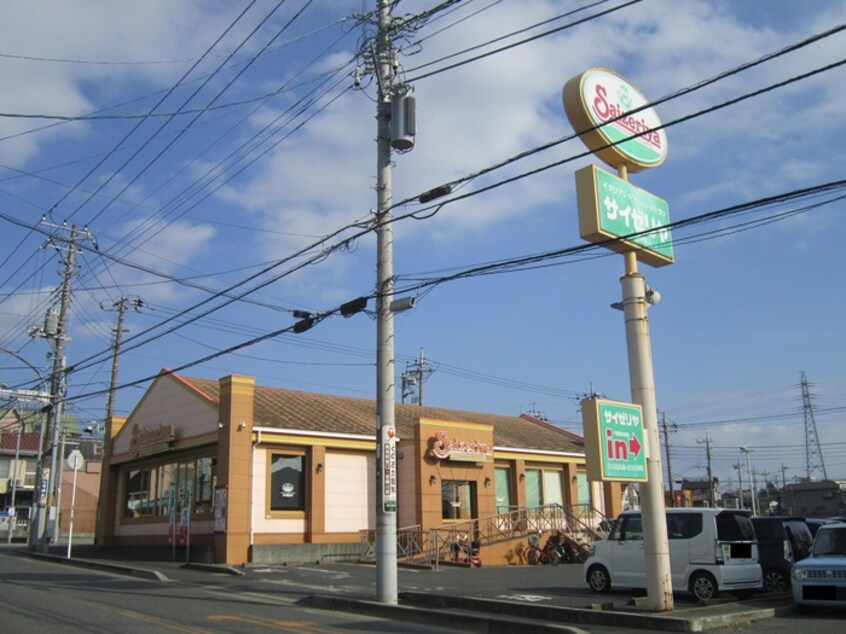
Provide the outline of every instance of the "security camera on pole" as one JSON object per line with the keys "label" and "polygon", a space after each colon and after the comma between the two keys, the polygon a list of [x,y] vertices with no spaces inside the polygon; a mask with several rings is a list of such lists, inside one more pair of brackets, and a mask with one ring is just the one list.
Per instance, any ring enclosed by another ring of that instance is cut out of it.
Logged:
{"label": "security camera on pole", "polygon": [[[605,68],[591,68],[567,81],[563,91],[564,108],[573,128],[591,151],[618,171],[617,177],[592,165],[578,171],[576,180],[581,237],[622,253],[626,272],[621,279],[632,402],[641,409],[645,473],[631,460],[640,456],[638,438],[630,436],[640,423],[636,413],[608,411],[607,417],[595,416],[598,421],[608,423],[601,433],[588,428],[598,422],[585,419],[586,461],[593,455],[605,463],[602,469],[587,467],[592,479],[641,481],[645,563],[649,610],[672,611],[673,602],[656,402],[647,306],[655,301],[637,267],[638,259],[655,267],[674,262],[666,202],[628,183],[628,173],[661,165],[667,156],[667,140],[657,114],[637,88],[621,76]],[[602,474],[612,465],[615,469],[610,477]],[[583,415],[598,410],[583,406]],[[589,438],[593,438],[593,447],[587,448]]]}

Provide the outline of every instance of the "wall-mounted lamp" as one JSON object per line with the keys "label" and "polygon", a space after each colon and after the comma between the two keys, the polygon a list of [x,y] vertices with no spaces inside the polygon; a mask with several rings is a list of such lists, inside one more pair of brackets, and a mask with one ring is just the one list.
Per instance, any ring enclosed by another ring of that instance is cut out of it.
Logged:
{"label": "wall-mounted lamp", "polygon": [[578,477],[575,475],[573,475],[571,479],[571,480],[573,484],[577,484],[578,480]]}
{"label": "wall-mounted lamp", "polygon": [[225,427],[225,423],[223,422],[219,422],[218,425],[218,429],[223,429]]}
{"label": "wall-mounted lamp", "polygon": [[242,422],[239,423],[238,428],[239,431],[245,429],[247,425],[246,424],[246,423],[242,421]]}
{"label": "wall-mounted lamp", "polygon": [[429,479],[429,483],[431,487],[437,483],[437,478],[435,475],[431,475]]}
{"label": "wall-mounted lamp", "polygon": [[490,477],[486,477],[484,481],[484,485],[485,487],[489,487],[491,485],[492,481]]}
{"label": "wall-mounted lamp", "polygon": [[525,480],[525,473],[520,473],[519,476],[519,480],[520,482],[524,482]]}
{"label": "wall-mounted lamp", "polygon": [[318,463],[316,466],[316,472],[319,474],[323,473],[324,469],[324,467],[323,463]]}

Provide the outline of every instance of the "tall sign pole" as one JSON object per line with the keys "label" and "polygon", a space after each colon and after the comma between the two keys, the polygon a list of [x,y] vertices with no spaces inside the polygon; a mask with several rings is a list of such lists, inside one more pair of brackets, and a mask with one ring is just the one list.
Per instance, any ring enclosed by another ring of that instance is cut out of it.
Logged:
{"label": "tall sign pole", "polygon": [[565,111],[577,134],[595,155],[618,170],[617,178],[591,166],[577,173],[577,191],[581,234],[583,238],[600,243],[623,254],[625,271],[621,281],[632,402],[642,407],[647,480],[641,484],[641,501],[644,530],[644,547],[648,608],[654,611],[673,610],[673,602],[658,421],[647,307],[651,294],[637,265],[639,259],[655,267],[672,263],[673,256],[666,205],[660,200],[628,183],[628,173],[658,166],[667,158],[667,140],[656,112],[638,89],[621,76],[605,68],[591,68],[566,82],[563,93]]}

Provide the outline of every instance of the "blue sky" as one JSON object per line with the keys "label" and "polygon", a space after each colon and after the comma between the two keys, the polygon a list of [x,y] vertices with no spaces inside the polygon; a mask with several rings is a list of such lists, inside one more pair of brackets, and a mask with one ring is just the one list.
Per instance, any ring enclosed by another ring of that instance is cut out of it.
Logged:
{"label": "blue sky", "polygon": [[[374,290],[376,244],[372,233],[321,239],[350,224],[369,221],[375,202],[375,85],[360,54],[374,30],[355,18],[373,1],[289,2],[183,2],[7,2],[0,28],[0,70],[7,86],[0,98],[0,347],[47,371],[47,343],[25,333],[41,321],[59,283],[57,252],[44,244],[55,223],[88,226],[100,249],[79,254],[67,349],[71,411],[85,422],[103,418],[107,386],[114,312],[105,310],[122,296],[144,299],[142,311],[128,313],[119,383],[142,383],[117,392],[117,414],[127,415],[141,396],[145,378],[294,323],[293,310],[321,313]],[[560,100],[564,82],[591,66],[607,66],[626,77],[654,101],[685,91],[656,107],[667,128],[670,155],[662,167],[631,175],[631,182],[666,200],[674,222],[842,180],[846,90],[846,33],[838,31],[747,69],[740,67],[846,24],[846,2],[616,1],[467,0],[439,13],[398,43],[401,76],[414,86],[419,127],[414,150],[394,156],[394,201],[402,201],[573,134]],[[673,476],[705,477],[705,436],[712,446],[713,471],[724,484],[736,478],[741,446],[750,446],[753,469],[790,480],[807,472],[800,372],[811,382],[816,430],[829,478],[846,478],[846,345],[842,331],[846,300],[840,267],[844,206],[841,187],[675,230],[675,264],[641,270],[663,300],[649,311],[658,406],[670,422]],[[423,350],[431,372],[425,385],[425,404],[503,414],[537,411],[566,428],[580,432],[579,397],[593,390],[615,400],[630,400],[622,314],[609,307],[621,295],[622,256],[593,250],[507,271],[425,286],[415,308],[395,318],[397,375]],[[396,287],[406,289],[483,264],[580,246],[573,173],[591,162],[576,138],[461,183],[457,196],[491,188],[394,224]],[[375,322],[370,315],[328,318],[306,333],[284,335],[185,369],[184,374],[214,379],[233,372],[255,376],[259,384],[369,398],[375,395]],[[0,354],[6,384],[28,380],[9,355]],[[400,1],[393,15],[410,17],[440,2]],[[557,28],[555,32],[470,62],[474,57]],[[228,303],[217,294],[231,287],[245,298]],[[307,246],[314,263],[285,258]],[[352,85],[357,64],[363,77],[359,90]],[[403,216],[421,207],[414,204],[396,209]],[[272,272],[244,281],[275,262]],[[321,248],[343,245],[321,259]]]}

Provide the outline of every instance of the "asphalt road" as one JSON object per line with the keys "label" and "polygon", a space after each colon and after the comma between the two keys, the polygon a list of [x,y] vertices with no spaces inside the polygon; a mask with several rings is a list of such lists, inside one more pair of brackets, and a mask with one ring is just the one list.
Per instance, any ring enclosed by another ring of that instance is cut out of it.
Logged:
{"label": "asphalt road", "polygon": [[0,553],[0,603],[2,607],[2,631],[6,634],[41,634],[167,632],[197,633],[228,632],[237,633],[273,631],[307,633],[347,632],[426,633],[445,631],[442,627],[435,628],[352,614],[305,608],[295,605],[296,600],[309,591],[307,587],[292,588],[284,578],[265,579],[260,574],[243,578],[187,570],[166,582],[131,578]]}
{"label": "asphalt road", "polygon": [[[376,618],[344,611],[311,609],[297,603],[311,595],[346,597],[373,601],[376,590],[376,568],[357,564],[316,564],[292,566],[251,566],[235,569],[184,568],[180,562],[133,562],[135,566],[161,571],[167,581],[133,578],[13,554],[13,549],[0,549],[0,601],[3,612],[0,629],[4,633],[49,634],[53,632],[259,632],[270,630],[293,632],[433,632],[468,631],[467,627],[450,628],[451,623],[416,624],[409,620]],[[583,583],[580,565],[484,569],[447,568],[437,571],[399,568],[399,592],[462,596],[539,605],[584,607],[599,600]],[[846,630],[846,611],[820,610],[810,614],[786,613],[754,623],[732,625],[731,632],[824,634]],[[636,630],[626,627],[579,625],[582,630],[595,634],[617,634]],[[632,597],[632,591],[611,592],[600,600],[624,606]],[[689,598],[678,594],[675,599],[678,612],[698,609]],[[793,603],[786,595],[779,602]]]}

